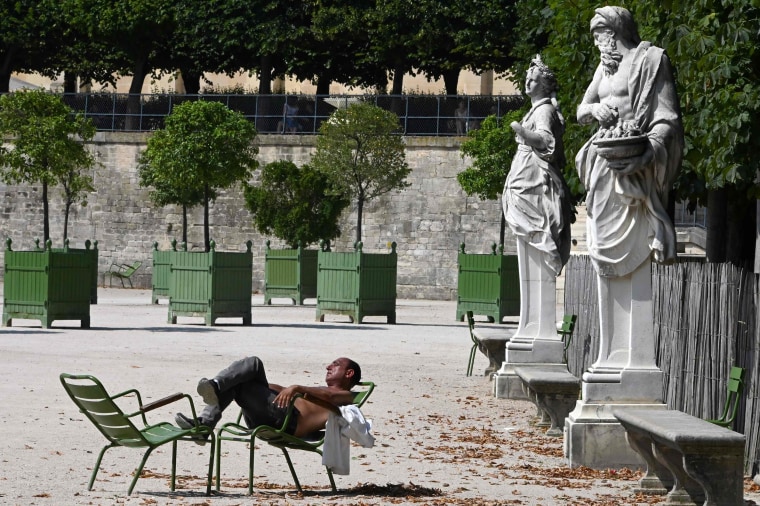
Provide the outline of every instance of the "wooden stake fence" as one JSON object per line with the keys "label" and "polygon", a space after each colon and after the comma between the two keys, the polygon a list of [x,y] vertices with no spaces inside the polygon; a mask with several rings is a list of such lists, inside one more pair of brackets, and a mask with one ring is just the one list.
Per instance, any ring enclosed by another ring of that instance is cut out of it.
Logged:
{"label": "wooden stake fence", "polygon": [[[760,458],[760,370],[758,363],[760,345],[758,276],[731,264],[714,264],[689,261],[666,266],[653,264],[653,321],[658,366],[664,371],[663,394],[668,406],[701,418],[716,418],[721,414],[726,398],[726,386],[730,368],[734,365],[745,368],[745,386],[738,414],[733,429],[746,435],[745,466],[747,473]],[[565,312],[579,315],[574,337],[568,352],[568,368],[578,377],[596,360],[599,347],[599,325],[596,275],[588,255],[572,256],[565,268]]]}

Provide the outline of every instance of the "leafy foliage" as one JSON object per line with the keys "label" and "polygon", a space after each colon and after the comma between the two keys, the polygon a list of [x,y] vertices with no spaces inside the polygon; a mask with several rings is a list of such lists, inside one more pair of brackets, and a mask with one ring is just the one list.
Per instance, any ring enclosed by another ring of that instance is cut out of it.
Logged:
{"label": "leafy foliage", "polygon": [[[754,133],[760,125],[758,110],[760,106],[759,56],[757,52],[760,6],[753,0],[735,0],[723,2],[702,1],[688,2],[668,0],[655,10],[640,2],[620,1],[615,3],[630,10],[637,22],[641,36],[666,50],[675,69],[686,138],[683,170],[677,186],[681,196],[705,198],[702,190],[730,185],[751,186],[760,163],[755,155],[760,141]],[[563,103],[579,104],[599,60],[588,28],[598,2],[583,0],[574,2],[578,8],[568,9],[562,1],[521,0],[519,30],[525,33],[524,42],[515,49],[526,66],[532,55],[539,52],[550,67],[554,69],[560,84],[560,98]],[[565,136],[566,158],[570,161],[591,132],[572,123]],[[751,194],[759,193],[755,187]]]}
{"label": "leafy foliage", "polygon": [[[707,203],[707,191],[726,189],[731,207],[738,208],[725,225],[708,231],[708,242],[713,232],[740,223],[744,230],[755,225],[736,219],[740,215],[747,216],[760,192],[756,175],[760,169],[760,160],[757,156],[760,140],[756,134],[760,126],[760,55],[757,48],[760,36],[760,4],[755,0],[734,0],[718,2],[706,0],[689,1],[665,0],[655,8],[644,2],[622,0],[614,3],[629,9],[637,22],[641,38],[665,49],[674,67],[685,132],[685,149],[682,169],[675,184],[676,198]],[[533,54],[539,52],[558,77],[560,101],[565,104],[579,104],[599,59],[589,32],[589,23],[599,2],[588,0],[575,0],[573,9],[567,9],[567,3],[559,0],[520,0],[518,4],[520,41],[514,49],[521,66],[527,65]],[[591,134],[590,127],[581,127],[569,120],[564,140],[568,162],[572,163],[575,154]],[[516,66],[515,75],[522,75],[522,69]]]}
{"label": "leafy foliage", "polygon": [[311,163],[314,169],[324,174],[330,182],[332,188],[331,192],[355,200],[357,204],[357,224],[356,241],[361,241],[362,212],[364,204],[381,195],[408,187],[406,177],[411,171],[406,162],[403,139],[398,133],[400,126],[396,115],[371,104],[360,102],[335,111],[328,120],[321,125],[316,144],[316,151]]}
{"label": "leafy foliage", "polygon": [[157,205],[176,204],[191,207],[200,203],[204,204],[204,243],[209,249],[209,201],[216,198],[217,190],[229,188],[237,183],[249,180],[258,163],[255,158],[259,151],[252,143],[256,135],[255,127],[240,114],[217,102],[193,101],[178,105],[166,119],[165,128],[156,132],[148,141],[147,148],[140,157],[138,169],[141,186],[152,186],[151,198]]}
{"label": "leafy foliage", "polygon": [[514,133],[508,125],[512,122],[520,119],[523,111],[514,111],[509,113],[500,120],[493,116],[488,117],[481,123],[481,129],[468,131],[468,139],[463,142],[460,149],[463,158],[470,158],[473,164],[457,175],[457,180],[467,195],[476,195],[482,200],[496,200],[502,191],[517,146],[514,140]]}
{"label": "leafy foliage", "polygon": [[0,31],[3,35],[0,39],[0,93],[9,92],[9,83],[12,72],[39,72],[51,78],[55,77],[54,67],[56,62],[55,53],[59,46],[63,32],[60,21],[62,14],[59,3],[55,0],[18,0],[0,3]]}
{"label": "leafy foliage", "polygon": [[59,97],[41,90],[20,92],[0,96],[0,135],[12,136],[12,147],[0,146],[0,166],[3,180],[10,183],[42,184],[44,226],[43,242],[50,238],[49,220],[48,187],[60,184],[64,187],[65,207],[64,240],[67,236],[68,215],[71,204],[78,202],[86,204],[86,193],[92,190],[92,177],[86,172],[95,166],[95,158],[83,145],[95,135],[95,129],[90,120],[74,113]]}
{"label": "leafy foliage", "polygon": [[344,196],[329,193],[329,182],[325,176],[306,165],[300,168],[292,162],[283,160],[270,163],[264,166],[261,173],[261,179],[258,185],[246,185],[244,191],[246,205],[253,215],[254,222],[258,231],[263,234],[273,234],[287,243],[289,247],[307,246],[320,240],[332,240],[340,236],[338,222],[341,212],[351,203]]}

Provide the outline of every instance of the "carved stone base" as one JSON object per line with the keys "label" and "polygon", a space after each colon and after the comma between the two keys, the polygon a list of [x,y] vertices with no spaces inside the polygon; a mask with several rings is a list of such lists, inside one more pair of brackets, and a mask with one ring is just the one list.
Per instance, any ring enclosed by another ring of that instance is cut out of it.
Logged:
{"label": "carved stone base", "polygon": [[[612,409],[630,405],[589,403],[584,399],[576,403],[576,407],[565,420],[564,450],[568,465],[572,467],[584,466],[596,469],[618,469],[622,468],[643,469],[645,464],[642,458],[627,442],[625,430],[612,413]],[[658,409],[667,409],[665,404],[636,405],[635,406]]]}
{"label": "carved stone base", "polygon": [[495,397],[511,399],[530,400],[522,388],[522,381],[514,372],[514,367],[535,365],[548,366],[554,366],[566,369],[566,365],[562,364],[564,346],[562,341],[557,339],[538,339],[528,342],[513,343],[514,338],[507,344],[505,360],[501,368],[493,377],[493,392]]}

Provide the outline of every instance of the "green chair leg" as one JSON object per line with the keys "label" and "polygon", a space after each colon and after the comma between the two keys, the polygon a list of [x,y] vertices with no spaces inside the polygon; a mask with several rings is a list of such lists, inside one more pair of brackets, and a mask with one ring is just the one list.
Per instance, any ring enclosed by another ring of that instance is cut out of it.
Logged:
{"label": "green chair leg", "polygon": [[211,454],[209,459],[209,463],[207,476],[207,480],[206,495],[209,496],[211,495],[211,490],[213,475],[214,451],[216,447],[215,435],[212,430],[209,435],[211,447]]}
{"label": "green chair leg", "polygon": [[88,490],[91,491],[97,474],[99,470],[103,456],[108,449],[118,445],[112,445],[107,445],[103,447],[99,454],[88,485]]}
{"label": "green chair leg", "polygon": [[173,493],[176,488],[176,464],[177,444],[176,440],[172,442],[172,456],[171,465],[170,489]]}
{"label": "green chair leg", "polygon": [[248,490],[248,494],[251,495],[253,494],[254,466],[255,456],[254,450],[255,446],[254,441],[251,441],[251,447],[249,463],[249,471]]}
{"label": "green chair leg", "polygon": [[216,482],[215,487],[217,492],[220,491],[221,471],[220,472],[221,458],[220,459],[221,452],[221,447],[222,439],[217,437],[216,442]]}
{"label": "green chair leg", "polygon": [[282,451],[286,459],[287,464],[290,470],[298,491],[302,493],[302,489],[296,474],[294,467],[290,458],[289,454],[285,448],[281,448]]}
{"label": "green chair leg", "polygon": [[471,376],[473,371],[474,363],[475,358],[477,350],[477,344],[473,345],[470,352],[468,365],[467,372],[466,376]]}
{"label": "green chair leg", "polygon": [[128,489],[127,495],[131,495],[132,492],[136,483],[139,478],[145,464],[152,451],[155,448],[148,448],[143,457],[138,467],[135,471],[134,476]]}

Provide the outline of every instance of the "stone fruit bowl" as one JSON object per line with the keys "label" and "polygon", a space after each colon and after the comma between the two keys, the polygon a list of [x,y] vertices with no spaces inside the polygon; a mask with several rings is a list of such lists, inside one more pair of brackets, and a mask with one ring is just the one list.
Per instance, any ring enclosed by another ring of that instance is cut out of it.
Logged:
{"label": "stone fruit bowl", "polygon": [[602,157],[608,160],[621,160],[640,156],[646,149],[649,138],[645,135],[637,135],[635,136],[604,138],[593,141],[597,148],[597,153]]}

